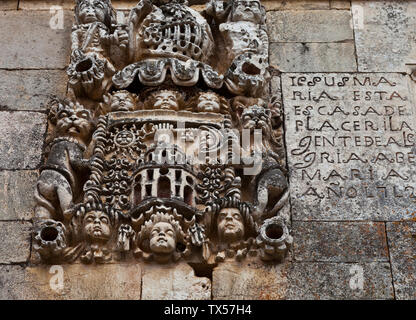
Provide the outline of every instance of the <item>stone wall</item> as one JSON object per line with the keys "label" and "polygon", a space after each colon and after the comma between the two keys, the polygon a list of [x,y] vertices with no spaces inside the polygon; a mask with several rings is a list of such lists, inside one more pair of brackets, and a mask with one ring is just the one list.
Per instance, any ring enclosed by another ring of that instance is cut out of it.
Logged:
{"label": "stone wall", "polygon": [[[293,248],[288,260],[283,264],[267,266],[249,262],[242,264],[224,264],[211,270],[200,270],[197,265],[182,264],[166,270],[161,267],[115,264],[93,267],[76,264],[63,267],[64,288],[53,286],[60,274],[60,267],[33,267],[31,259],[31,238],[33,202],[33,190],[44,155],[44,142],[47,129],[46,103],[50,94],[65,96],[67,79],[65,70],[69,62],[73,1],[25,0],[2,0],[0,4],[0,121],[0,179],[2,187],[0,194],[0,299],[51,298],[62,299],[85,298],[170,299],[416,299],[416,270],[414,260],[416,253],[416,226],[414,221],[415,201],[408,194],[405,202],[388,197],[372,202],[364,196],[358,201],[331,198],[318,201],[310,194],[303,200],[296,200],[295,195],[301,195],[308,184],[297,169],[295,152],[300,134],[294,127],[299,115],[294,111],[297,104],[293,95],[295,90],[308,99],[308,93],[315,94],[324,91],[333,96],[344,94],[349,95],[338,105],[349,105],[359,100],[347,100],[357,91],[389,91],[387,87],[354,89],[351,81],[365,82],[367,76],[372,83],[383,77],[391,85],[393,81],[400,97],[406,97],[407,113],[403,115],[411,127],[415,121],[414,84],[407,74],[416,62],[416,1],[265,1],[270,42],[270,64],[276,69],[272,82],[273,94],[283,92],[289,170],[291,174]],[[322,82],[314,86],[295,88],[291,80],[312,81],[326,77],[338,79],[351,78],[346,85],[328,89]],[[50,28],[51,5],[61,5],[65,11],[63,30]],[[112,1],[117,9],[129,9],[136,1]],[[392,167],[406,167],[410,181],[415,167],[409,159],[404,166],[396,162]],[[383,171],[390,166],[382,163],[375,169]],[[388,186],[405,186],[393,179]],[[392,107],[397,109],[401,103],[389,101]],[[337,170],[338,175],[346,166],[340,165]],[[320,99],[308,103],[316,107]],[[330,155],[338,153],[335,147]],[[196,2],[194,8],[203,7]]]}

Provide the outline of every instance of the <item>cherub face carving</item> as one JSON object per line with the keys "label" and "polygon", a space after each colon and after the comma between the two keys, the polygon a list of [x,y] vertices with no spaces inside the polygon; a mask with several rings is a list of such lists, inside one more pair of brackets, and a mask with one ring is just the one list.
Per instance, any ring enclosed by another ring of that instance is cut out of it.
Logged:
{"label": "cherub face carving", "polygon": [[233,22],[244,21],[252,22],[257,24],[261,23],[262,15],[260,2],[256,0],[235,0],[233,4],[232,18],[231,19]]}
{"label": "cherub face carving", "polygon": [[132,94],[126,91],[120,91],[114,93],[111,98],[110,107],[111,112],[118,111],[130,111],[134,110],[135,106],[135,100]]}
{"label": "cherub face carving", "polygon": [[198,98],[197,111],[200,112],[220,112],[220,100],[218,96],[216,94],[208,92],[209,93],[204,93],[200,94]]}
{"label": "cherub face carving", "polygon": [[164,90],[158,92],[154,94],[154,97],[155,101],[153,107],[155,109],[164,109],[173,110],[177,111],[179,108],[179,103],[177,94],[173,91],[168,90]]}
{"label": "cherub face carving", "polygon": [[156,212],[151,215],[150,219],[145,222],[137,236],[138,247],[148,254],[156,261],[160,263],[167,263],[172,260],[175,261],[180,258],[180,253],[177,249],[177,243],[186,244],[185,235],[179,221],[174,218],[173,216],[166,212]]}
{"label": "cherub face carving", "polygon": [[217,225],[219,240],[226,243],[232,243],[243,239],[245,231],[243,220],[242,216],[238,208],[223,208],[219,213],[217,219]]}
{"label": "cherub face carving", "polygon": [[78,4],[78,12],[79,20],[81,24],[87,24],[95,22],[100,22],[104,23],[106,15],[108,8],[107,4],[103,1],[97,0],[81,0]]}
{"label": "cherub face carving", "polygon": [[87,237],[91,242],[95,242],[108,241],[111,235],[111,229],[109,217],[101,211],[91,211],[86,214],[84,218],[84,232]]}
{"label": "cherub face carving", "polygon": [[89,111],[85,109],[81,108],[72,108],[67,106],[59,109],[56,115],[57,122],[56,123],[56,130],[60,136],[74,137],[84,143],[88,140],[90,133],[92,129],[91,116]]}
{"label": "cherub face carving", "polygon": [[157,253],[172,253],[176,248],[176,235],[175,231],[173,227],[170,223],[166,222],[157,222],[153,227],[150,234],[150,240],[149,242],[151,251]]}

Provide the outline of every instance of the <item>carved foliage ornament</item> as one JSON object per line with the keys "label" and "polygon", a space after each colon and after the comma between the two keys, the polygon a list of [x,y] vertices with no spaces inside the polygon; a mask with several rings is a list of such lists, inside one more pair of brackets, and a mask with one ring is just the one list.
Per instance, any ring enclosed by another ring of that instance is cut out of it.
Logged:
{"label": "carved foliage ornament", "polygon": [[180,259],[212,264],[231,259],[259,258],[265,261],[283,261],[292,242],[288,227],[289,219],[287,212],[288,187],[282,138],[281,103],[278,96],[268,99],[268,44],[264,8],[258,0],[210,1],[204,11],[198,12],[188,7],[185,1],[141,0],[127,16],[117,15],[110,0],[77,0],[72,38],[72,52],[68,75],[69,93],[65,99],[54,98],[50,104],[47,159],[41,170],[35,189],[35,218],[34,247],[40,259],[47,263],[108,263],[112,261],[141,261],[159,263],[174,263]]}

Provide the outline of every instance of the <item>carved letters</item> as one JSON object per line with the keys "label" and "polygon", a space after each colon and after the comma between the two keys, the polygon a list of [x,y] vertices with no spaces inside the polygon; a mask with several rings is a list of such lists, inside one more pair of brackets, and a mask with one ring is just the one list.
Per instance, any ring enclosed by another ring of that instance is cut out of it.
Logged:
{"label": "carved letters", "polygon": [[290,169],[292,205],[298,217],[317,219],[353,219],[383,220],[409,218],[414,211],[416,194],[415,157],[415,138],[416,130],[415,113],[412,103],[412,95],[405,76],[398,74],[313,74],[309,75],[287,74],[284,78],[284,98],[286,119],[289,171]]}

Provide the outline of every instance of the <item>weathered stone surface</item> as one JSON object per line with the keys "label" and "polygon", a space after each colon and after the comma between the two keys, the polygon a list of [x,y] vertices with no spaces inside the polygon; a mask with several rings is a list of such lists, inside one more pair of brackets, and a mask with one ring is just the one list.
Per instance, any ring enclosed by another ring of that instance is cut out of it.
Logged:
{"label": "weathered stone surface", "polygon": [[312,263],[294,263],[290,272],[289,277],[288,299],[296,300],[300,299],[304,300],[309,299],[321,300],[336,299],[393,299],[394,295],[389,263],[383,263],[354,264],[338,263]]}
{"label": "weathered stone surface", "polygon": [[38,171],[21,170],[23,171],[0,171],[0,185],[2,186],[0,190],[0,220],[4,220],[31,219],[34,205],[33,192],[36,181],[38,175]]}
{"label": "weathered stone surface", "polygon": [[416,267],[415,263],[416,255],[416,223],[412,221],[413,222],[399,222],[387,223],[387,234],[389,246],[391,261],[394,285],[396,297],[398,299],[409,299],[413,300],[416,299]]}
{"label": "weathered stone surface", "polygon": [[0,92],[2,93],[0,96],[0,110],[43,110],[51,95],[64,96],[66,92],[67,83],[66,85],[67,77],[65,71],[55,70],[42,71],[38,70],[26,70],[14,71],[0,70]]}
{"label": "weathered stone surface", "polygon": [[45,114],[34,112],[0,112],[0,135],[2,139],[0,146],[1,155],[0,156],[0,169],[34,169],[40,165],[44,135],[47,123]]}
{"label": "weathered stone surface", "polygon": [[[39,11],[35,12],[21,11],[4,11],[0,13],[0,44],[3,48],[0,52],[0,68],[14,69],[15,68],[46,68],[50,69],[63,68],[68,64],[71,44],[70,40],[70,36],[72,20],[72,12],[64,12],[63,29],[52,29],[50,25],[50,20],[55,16],[48,11],[43,12]],[[18,29],[19,36],[15,36]]]}
{"label": "weathered stone surface", "polygon": [[0,266],[0,299],[40,299],[44,300],[48,299],[59,300],[126,300],[140,300],[141,290],[141,270],[140,265],[136,264],[132,265],[114,264],[104,265],[89,265],[73,264],[75,265],[51,266],[43,266],[31,267],[24,269],[19,266]]}
{"label": "weathered stone surface", "polygon": [[352,222],[293,222],[292,227],[292,232],[294,239],[293,249],[294,253],[294,257],[296,261],[331,262],[388,262],[388,252],[385,228],[384,223],[380,222],[360,222],[356,223]]}
{"label": "weathered stone surface", "polygon": [[231,262],[224,263],[215,268],[213,272],[212,294],[212,298],[218,300],[226,300],[230,299],[241,300],[270,300],[285,299],[287,295],[287,275],[289,267],[289,263],[273,265],[267,265],[252,261],[247,261],[243,263]]}
{"label": "weathered stone surface", "polygon": [[294,220],[398,220],[412,217],[416,211],[415,194],[414,189],[416,182],[414,143],[413,139],[416,126],[415,112],[406,76],[399,74],[285,74],[282,79],[286,122],[286,144],[288,148],[288,158],[293,214]]}
{"label": "weathered stone surface", "polygon": [[22,263],[27,261],[29,257],[30,253],[30,246],[31,232],[32,224],[28,222],[0,222],[0,239],[2,239],[0,243],[0,264],[15,263]]}
{"label": "weathered stone surface", "polygon": [[[295,1],[274,0],[270,1],[263,1],[262,3],[266,8],[266,10],[313,10],[330,9],[329,0],[299,0]],[[73,0],[20,0],[19,9],[28,10],[49,10],[50,6],[57,5],[61,6],[65,9],[73,9],[74,5]],[[113,7],[116,9],[123,10],[130,9],[136,5],[137,5],[137,0],[119,0],[117,1],[113,1]],[[189,3],[193,8],[199,11],[204,9],[205,7],[204,1],[198,0],[190,0]],[[17,0],[5,0],[16,3],[13,9],[17,9]],[[343,1],[334,1],[337,2],[345,2]]]}
{"label": "weathered stone surface", "polygon": [[11,300],[24,299],[25,297],[24,295],[26,291],[24,290],[25,268],[19,265],[0,265],[0,300]]}
{"label": "weathered stone surface", "polygon": [[133,7],[137,5],[137,3],[136,1],[128,0],[122,0],[113,3],[113,7],[118,10],[129,10],[133,8]]}
{"label": "weathered stone surface", "polygon": [[337,9],[341,10],[343,9],[347,10],[351,8],[351,1],[349,0],[330,0],[330,8],[333,9]]}
{"label": "weathered stone surface", "polygon": [[270,43],[270,64],[283,72],[353,72],[357,70],[354,43],[350,42],[344,43]]}
{"label": "weathered stone surface", "polygon": [[315,10],[328,9],[330,8],[329,4],[329,0],[299,0],[295,1],[277,0],[273,0],[269,1],[262,1],[262,3],[265,7],[267,11],[278,10]]}
{"label": "weathered stone surface", "polygon": [[349,11],[329,10],[315,10],[311,11],[273,11],[267,13],[268,30],[270,37],[270,42],[335,42],[340,41],[353,40],[353,30],[351,24],[351,15]]}
{"label": "weathered stone surface", "polygon": [[406,72],[405,64],[408,63],[416,62],[416,43],[415,39],[416,19],[416,2],[408,1],[352,1],[352,10],[356,23],[355,32],[358,62],[358,70],[364,72]]}
{"label": "weathered stone surface", "polygon": [[144,267],[142,281],[142,300],[204,300],[211,299],[211,282],[208,278],[195,276],[193,269],[185,263],[180,263],[174,266],[170,265],[145,265]]}
{"label": "weathered stone surface", "polygon": [[[49,11],[52,6],[59,6],[66,10],[73,10],[75,5],[74,0],[20,0],[19,5],[19,10],[43,10],[41,11],[47,10]],[[118,0],[112,2],[114,8],[118,10],[127,10],[132,8],[137,5],[138,1],[136,0]]]}
{"label": "weathered stone surface", "polygon": [[18,0],[2,0],[0,3],[0,10],[17,10],[18,4]]}
{"label": "weathered stone surface", "polygon": [[[74,0],[20,0],[19,9],[26,10],[49,10],[51,6],[59,6],[63,7],[63,9],[67,10],[71,10],[75,7]],[[130,9],[137,5],[138,1],[136,0],[115,0],[117,1],[112,1],[113,7],[118,10],[125,10]],[[201,7],[205,8],[204,1],[198,0],[190,0],[188,4],[195,5],[201,5]],[[309,2],[309,6],[311,6],[310,1],[301,1],[301,2],[305,3]],[[13,1],[17,3],[17,0],[9,0]],[[280,3],[283,1],[279,1]]]}
{"label": "weathered stone surface", "polygon": [[63,8],[65,10],[72,10],[74,7],[74,1],[70,0],[20,0],[19,5],[19,9],[22,10],[47,10],[49,11],[52,6],[59,6]]}
{"label": "weathered stone surface", "polygon": [[281,94],[281,77],[279,76],[273,76],[270,83],[271,83],[271,91],[270,93],[272,96],[280,92]]}

